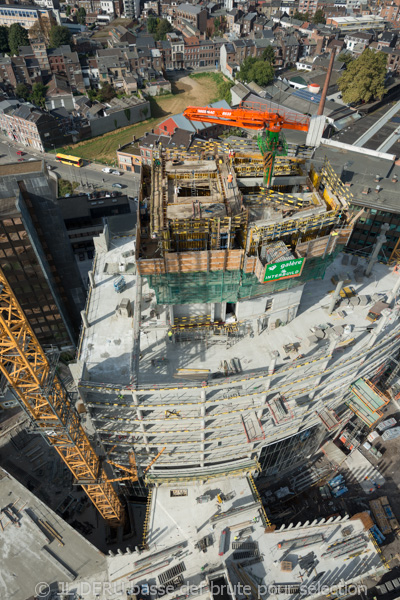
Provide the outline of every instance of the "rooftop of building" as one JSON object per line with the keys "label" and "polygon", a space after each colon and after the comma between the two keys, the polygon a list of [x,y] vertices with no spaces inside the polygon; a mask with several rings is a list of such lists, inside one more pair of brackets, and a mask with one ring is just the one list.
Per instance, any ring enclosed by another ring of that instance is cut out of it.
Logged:
{"label": "rooftop of building", "polygon": [[39,582],[72,581],[77,578],[85,578],[104,570],[106,563],[104,555],[32,493],[4,470],[0,468],[0,491],[1,525],[0,551],[2,558],[2,576],[0,580],[0,596],[4,598],[32,598],[32,591]]}
{"label": "rooftop of building", "polygon": [[[399,128],[400,122],[400,103],[398,102],[394,105],[387,104],[373,112],[364,116],[351,126],[344,129],[334,136],[334,139],[343,143],[357,145],[362,144],[363,149],[378,150],[387,153],[398,154],[398,141],[400,138],[400,132]],[[363,110],[361,105],[360,110]]]}
{"label": "rooftop of building", "polygon": [[[275,530],[266,530],[261,507],[254,494],[249,479],[233,477],[215,479],[205,484],[188,483],[171,485],[164,484],[153,489],[147,541],[150,547],[140,554],[113,557],[108,559],[109,572],[118,573],[121,582],[132,576],[132,568],[136,568],[134,581],[137,585],[146,584],[156,587],[164,580],[162,557],[169,556],[168,572],[182,572],[183,582],[196,590],[196,597],[203,598],[209,597],[210,581],[221,584],[228,577],[230,586],[237,586],[239,573],[247,573],[249,581],[257,581],[267,589],[270,600],[293,597],[291,587],[303,585],[309,598],[320,596],[320,587],[306,589],[318,580],[320,585],[332,586],[342,581],[356,582],[368,574],[385,572],[380,556],[360,518],[334,517],[328,520],[317,519],[311,523],[293,523]],[[239,565],[239,555],[247,547],[262,559]],[[358,545],[365,551],[363,562],[350,550]],[[310,552],[317,568],[303,569],[305,562],[310,559]],[[141,573],[149,562],[155,566],[152,573],[145,575]],[[207,539],[206,555],[202,550],[201,542]],[[218,493],[224,500],[220,505],[217,500]],[[244,529],[244,539],[236,540]],[[231,588],[232,598],[239,594]]]}
{"label": "rooftop of building", "polygon": [[203,10],[205,10],[205,7],[193,5],[185,3],[181,4],[179,4],[175,9],[180,10],[189,14],[196,15],[197,15]]}
{"label": "rooftop of building", "polygon": [[44,164],[42,160],[35,160],[33,161],[28,161],[11,163],[0,165],[0,178],[8,175],[18,175],[26,173],[42,172],[44,168]]}

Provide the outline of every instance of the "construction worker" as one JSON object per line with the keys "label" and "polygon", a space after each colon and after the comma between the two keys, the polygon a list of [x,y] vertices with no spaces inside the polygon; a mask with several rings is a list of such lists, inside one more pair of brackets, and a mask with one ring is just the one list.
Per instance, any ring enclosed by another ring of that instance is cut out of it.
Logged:
{"label": "construction worker", "polygon": [[173,340],[173,334],[172,330],[169,330],[167,336],[168,334],[168,338],[171,343]]}
{"label": "construction worker", "polygon": [[231,189],[233,186],[233,176],[231,172],[229,172],[227,180],[228,182],[228,189]]}

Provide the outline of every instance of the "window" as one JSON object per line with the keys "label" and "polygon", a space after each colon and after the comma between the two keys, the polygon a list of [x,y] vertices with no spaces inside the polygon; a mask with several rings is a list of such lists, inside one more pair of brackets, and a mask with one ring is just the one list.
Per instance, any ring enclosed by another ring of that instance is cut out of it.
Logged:
{"label": "window", "polygon": [[273,305],[273,299],[268,299],[266,303],[265,312],[267,312],[271,310]]}

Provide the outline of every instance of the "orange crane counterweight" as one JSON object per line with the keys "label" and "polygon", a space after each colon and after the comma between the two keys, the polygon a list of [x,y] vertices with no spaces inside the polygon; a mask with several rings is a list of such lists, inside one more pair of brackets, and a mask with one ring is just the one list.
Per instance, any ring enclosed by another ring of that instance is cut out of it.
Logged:
{"label": "orange crane counterweight", "polygon": [[265,137],[259,136],[257,141],[264,160],[264,179],[266,186],[270,186],[276,154],[286,154],[286,145],[283,139],[279,139],[282,129],[304,131],[308,131],[310,122],[309,117],[288,111],[271,111],[265,110],[265,105],[257,103],[246,104],[242,104],[236,109],[230,109],[207,107],[196,107],[190,106],[184,110],[183,114],[188,120],[218,124],[265,132]]}

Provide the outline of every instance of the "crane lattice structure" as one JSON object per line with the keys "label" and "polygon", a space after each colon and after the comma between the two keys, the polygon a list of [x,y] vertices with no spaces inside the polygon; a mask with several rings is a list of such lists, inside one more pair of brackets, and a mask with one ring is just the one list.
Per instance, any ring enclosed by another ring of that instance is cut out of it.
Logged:
{"label": "crane lattice structure", "polygon": [[236,109],[229,109],[206,107],[196,107],[190,106],[185,109],[183,114],[188,120],[225,125],[258,131],[262,131],[264,135],[259,135],[257,141],[264,163],[264,180],[266,187],[270,187],[276,155],[287,155],[287,145],[282,133],[283,129],[303,131],[308,131],[310,123],[309,117],[287,111],[271,111],[265,110],[265,105],[258,103],[246,103],[246,105],[242,104]]}
{"label": "crane lattice structure", "polygon": [[51,446],[55,449],[89,497],[103,518],[113,525],[120,525],[124,519],[124,509],[120,500],[97,455],[80,423],[80,419],[70,396],[56,374],[57,361],[52,360],[43,350],[27,320],[2,270],[0,268],[0,370],[6,379],[25,410]]}

